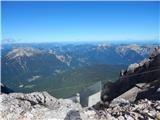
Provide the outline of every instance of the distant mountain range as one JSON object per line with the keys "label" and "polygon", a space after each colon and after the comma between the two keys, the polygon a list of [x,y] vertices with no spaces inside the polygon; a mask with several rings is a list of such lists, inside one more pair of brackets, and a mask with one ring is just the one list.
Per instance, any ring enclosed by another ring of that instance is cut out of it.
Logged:
{"label": "distant mountain range", "polygon": [[[80,91],[84,86],[92,84],[98,81],[102,81],[115,80],[118,76],[120,70],[125,68],[128,65],[132,63],[138,62],[142,60],[147,57],[153,50],[156,45],[147,45],[143,44],[139,45],[135,44],[108,44],[104,43],[90,44],[49,44],[7,44],[2,46],[2,57],[1,61],[2,65],[2,83],[3,83],[13,90],[27,92],[37,90],[41,91],[42,90],[48,90],[51,94],[55,94],[59,97],[66,97],[70,96],[76,92]],[[83,86],[75,89],[68,89],[68,86],[78,85],[76,84]],[[67,95],[65,94],[64,90],[69,91]],[[56,88],[64,88],[58,90]]]}

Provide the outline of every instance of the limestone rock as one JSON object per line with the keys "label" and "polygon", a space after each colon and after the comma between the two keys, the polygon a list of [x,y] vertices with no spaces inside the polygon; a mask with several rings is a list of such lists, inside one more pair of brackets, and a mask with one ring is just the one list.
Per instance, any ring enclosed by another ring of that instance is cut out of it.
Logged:
{"label": "limestone rock", "polygon": [[54,118],[57,119],[64,119],[69,111],[72,110],[80,110],[81,108],[82,107],[78,104],[74,103],[70,100],[65,100],[59,99],[59,100],[51,96],[46,92],[36,92],[28,94],[20,93],[13,93],[6,95],[8,94],[1,94],[0,97],[0,112],[1,120],[42,120],[46,120]]}

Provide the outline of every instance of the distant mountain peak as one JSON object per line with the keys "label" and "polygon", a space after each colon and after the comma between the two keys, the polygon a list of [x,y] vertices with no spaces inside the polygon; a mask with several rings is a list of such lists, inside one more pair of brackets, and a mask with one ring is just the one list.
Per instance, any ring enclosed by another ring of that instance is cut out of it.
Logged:
{"label": "distant mountain peak", "polygon": [[28,57],[32,56],[36,54],[41,54],[39,53],[43,52],[38,49],[31,48],[27,47],[29,48],[15,48],[7,54],[7,57],[10,59],[14,59],[20,57],[24,57],[24,56]]}
{"label": "distant mountain peak", "polygon": [[148,54],[149,52],[150,54],[153,49],[153,47],[142,47],[141,45],[135,44],[130,44],[128,45],[123,45],[116,48],[116,52],[122,55],[124,55],[129,51],[131,51],[135,52],[140,55],[144,56]]}

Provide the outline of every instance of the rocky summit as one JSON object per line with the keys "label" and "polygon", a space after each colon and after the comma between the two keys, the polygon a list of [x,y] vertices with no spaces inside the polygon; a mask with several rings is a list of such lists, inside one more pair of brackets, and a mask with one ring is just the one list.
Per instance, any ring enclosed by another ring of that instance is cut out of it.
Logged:
{"label": "rocky summit", "polygon": [[101,109],[96,109],[96,107],[84,108],[83,109],[79,103],[75,103],[70,100],[66,99],[57,99],[52,96],[51,96],[46,92],[35,92],[33,93],[27,94],[19,93],[1,94],[0,97],[0,119],[3,120],[155,120],[155,119],[159,120],[160,118],[160,102],[159,100],[155,101],[144,99],[145,100],[140,100],[134,103],[132,103],[124,99],[117,99],[113,100],[108,106],[101,105]]}
{"label": "rocky summit", "polygon": [[119,80],[113,82],[109,82],[105,84],[102,90],[101,97],[101,101],[100,101],[92,107],[88,107],[82,108],[80,104],[68,99],[58,99],[52,96],[46,92],[35,92],[26,94],[24,93],[15,93],[5,92],[5,86],[1,84],[1,90],[3,87],[3,93],[0,94],[0,120],[160,120],[160,68],[159,70],[160,62],[160,47],[156,47],[154,51],[149,58],[144,60],[139,63],[136,63],[129,66],[127,70],[121,70]]}

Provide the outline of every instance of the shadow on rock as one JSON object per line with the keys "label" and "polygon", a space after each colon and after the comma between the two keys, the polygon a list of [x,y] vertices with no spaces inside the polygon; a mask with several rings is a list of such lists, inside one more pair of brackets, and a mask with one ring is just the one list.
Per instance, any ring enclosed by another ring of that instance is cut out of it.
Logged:
{"label": "shadow on rock", "polygon": [[67,114],[65,118],[63,119],[66,120],[82,120],[80,115],[79,111],[75,110],[70,110]]}

